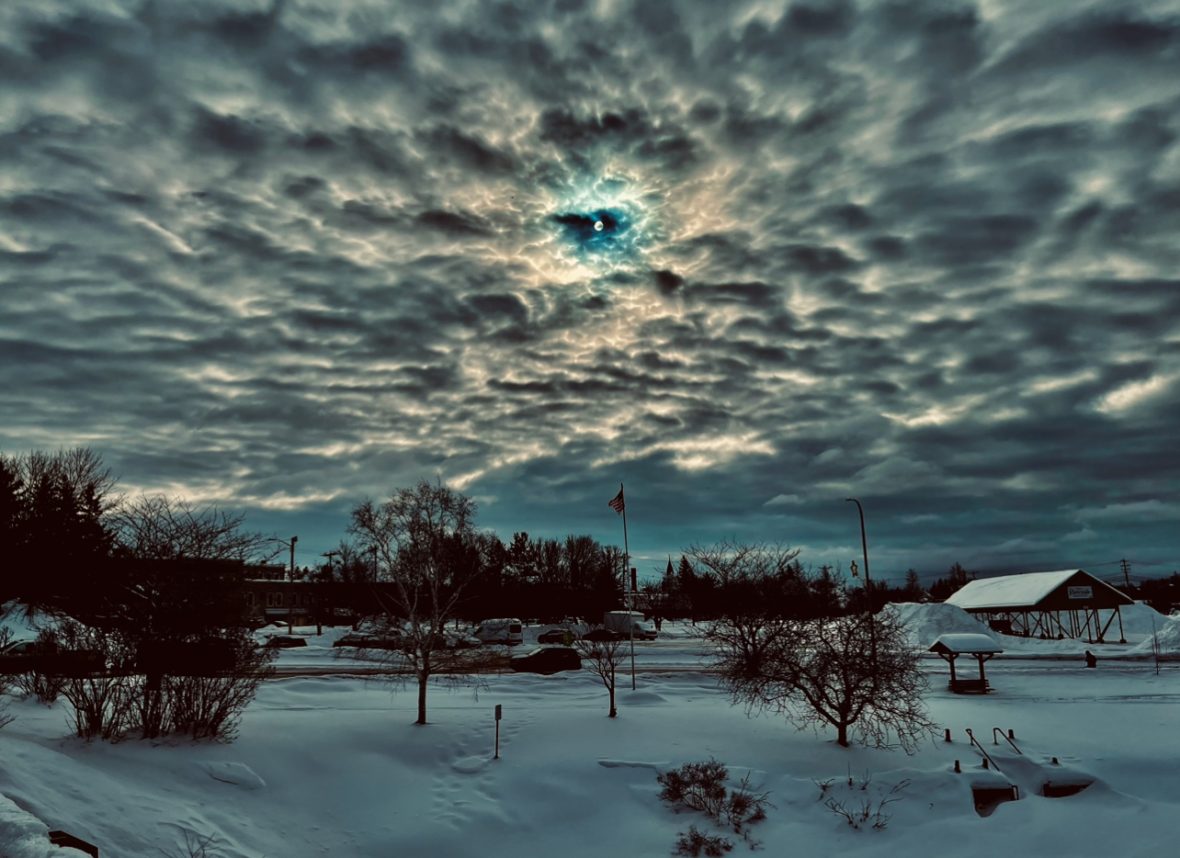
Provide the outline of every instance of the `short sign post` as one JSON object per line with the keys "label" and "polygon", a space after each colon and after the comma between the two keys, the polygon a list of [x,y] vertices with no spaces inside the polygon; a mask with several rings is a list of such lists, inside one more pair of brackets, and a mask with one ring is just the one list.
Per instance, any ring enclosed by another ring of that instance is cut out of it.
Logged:
{"label": "short sign post", "polygon": [[502,718],[502,705],[498,703],[495,707],[495,752],[494,759],[499,759],[499,732],[500,722]]}

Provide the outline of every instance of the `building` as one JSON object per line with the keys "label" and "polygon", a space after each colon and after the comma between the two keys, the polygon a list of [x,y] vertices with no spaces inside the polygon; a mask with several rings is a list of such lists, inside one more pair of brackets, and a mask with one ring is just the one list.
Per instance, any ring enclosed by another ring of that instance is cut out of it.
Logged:
{"label": "building", "polygon": [[1061,570],[1004,576],[970,581],[946,600],[985,621],[992,629],[1006,634],[1045,638],[1085,638],[1092,642],[1104,643],[1116,620],[1119,642],[1125,642],[1120,607],[1134,603],[1127,595],[1083,570]]}

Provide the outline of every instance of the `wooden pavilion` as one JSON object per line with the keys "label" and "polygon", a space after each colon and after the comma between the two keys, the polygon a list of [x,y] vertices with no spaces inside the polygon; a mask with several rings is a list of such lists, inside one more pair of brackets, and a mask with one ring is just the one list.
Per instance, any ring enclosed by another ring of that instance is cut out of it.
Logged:
{"label": "wooden pavilion", "polygon": [[945,603],[956,605],[983,620],[993,629],[1007,634],[1048,639],[1085,638],[1092,643],[1104,643],[1112,625],[1117,619],[1119,643],[1125,643],[1120,606],[1133,604],[1133,600],[1117,589],[1081,569],[1004,576],[971,581],[947,599]]}

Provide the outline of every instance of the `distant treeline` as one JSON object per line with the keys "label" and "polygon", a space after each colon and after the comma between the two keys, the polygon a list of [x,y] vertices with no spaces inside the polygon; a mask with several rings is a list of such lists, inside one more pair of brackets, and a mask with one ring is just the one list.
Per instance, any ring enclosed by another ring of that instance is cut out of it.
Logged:
{"label": "distant treeline", "polygon": [[[282,541],[242,530],[242,517],[154,495],[130,499],[118,497],[115,480],[96,452],[81,448],[53,453],[38,451],[18,456],[0,456],[0,602],[15,598],[30,604],[82,613],[110,600],[112,591],[135,587],[134,576],[143,574],[142,560],[216,560],[248,565],[284,555]],[[627,581],[621,549],[579,534],[560,539],[533,538],[521,530],[507,544],[494,534],[473,531],[439,546],[439,562],[462,573],[464,596],[454,607],[457,617],[472,620],[493,616],[515,616],[551,621],[576,617],[590,620],[624,604]],[[783,616],[831,615],[879,607],[889,601],[941,600],[968,581],[968,573],[957,564],[925,590],[911,569],[902,587],[842,583],[827,566],[806,571],[796,557],[765,575],[754,592],[748,582],[730,580],[689,552],[669,564],[660,581],[643,584],[635,606],[667,618],[713,619],[749,602]],[[354,527],[321,568],[300,570],[301,579],[324,585],[316,604],[366,614],[383,604],[379,587],[367,591],[363,584],[397,579],[390,567],[397,559],[379,556]],[[117,560],[137,560],[139,564],[118,564]],[[353,586],[332,588],[333,581]]]}

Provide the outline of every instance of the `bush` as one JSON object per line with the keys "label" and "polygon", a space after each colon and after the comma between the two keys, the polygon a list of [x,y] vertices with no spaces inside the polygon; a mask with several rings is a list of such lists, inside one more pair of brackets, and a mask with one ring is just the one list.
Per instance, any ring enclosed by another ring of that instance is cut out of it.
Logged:
{"label": "bush", "polygon": [[167,688],[170,705],[170,730],[186,733],[196,739],[207,738],[228,741],[234,737],[241,714],[253,699],[261,682],[272,673],[271,663],[275,652],[255,648],[250,640],[243,640],[235,649],[234,669],[223,674],[207,676],[195,675],[170,677]]}
{"label": "bush", "polygon": [[46,704],[52,704],[58,699],[65,679],[59,675],[43,672],[39,670],[33,670],[16,676],[15,685],[25,697],[33,697],[39,702]]}
{"label": "bush", "polygon": [[719,835],[705,835],[694,826],[690,826],[688,832],[680,834],[677,841],[675,854],[697,858],[702,855],[712,858],[718,858],[733,849],[733,843],[729,839]]}
{"label": "bush", "polygon": [[83,625],[73,620],[66,620],[46,636],[49,644],[62,651],[95,653],[109,669],[89,674],[66,675],[61,678],[61,694],[73,708],[72,719],[76,735],[87,739],[100,738],[117,741],[125,735],[131,721],[132,709],[129,691],[130,679],[118,669],[127,662],[127,652],[117,639],[99,629]]}
{"label": "bush", "polygon": [[818,784],[825,807],[845,820],[850,827],[857,831],[866,826],[879,831],[886,828],[891,817],[885,810],[887,806],[901,799],[901,794],[910,784],[909,779],[903,779],[884,792],[879,789],[869,790],[872,778],[867,774],[855,784],[851,774],[848,778],[847,788],[850,793],[861,792],[860,797],[841,800],[832,794],[832,781],[826,781]]}
{"label": "bush", "polygon": [[[0,728],[2,728],[13,721],[13,717],[7,714],[7,701],[0,699]],[[0,698],[1,698],[7,693],[11,678],[6,674],[0,674]],[[10,638],[8,630],[4,628],[0,628],[0,650],[8,643]]]}
{"label": "bush", "polygon": [[61,683],[61,693],[73,708],[72,722],[77,735],[86,739],[101,738],[115,742],[136,731],[144,738],[153,738],[172,733],[185,733],[196,739],[232,740],[240,716],[255,695],[260,684],[269,674],[274,652],[256,648],[248,632],[220,639],[230,657],[214,671],[201,671],[182,664],[175,667],[184,674],[154,672],[149,677],[139,673],[135,656],[138,642],[121,633],[81,625],[74,621],[65,621],[52,635],[52,645],[62,650],[83,650],[96,653],[106,670],[54,678]]}
{"label": "bush", "polygon": [[[725,786],[729,776],[726,766],[714,759],[702,762],[688,763],[678,769],[658,774],[657,779],[662,787],[660,798],[678,811],[683,808],[703,813],[716,824],[730,828],[742,836],[753,849],[757,844],[749,835],[749,826],[765,819],[768,793],[752,792],[748,773],[732,791]],[[681,835],[677,845],[677,854],[714,856],[732,850],[732,843],[725,837],[703,835],[691,826],[689,832]]]}

